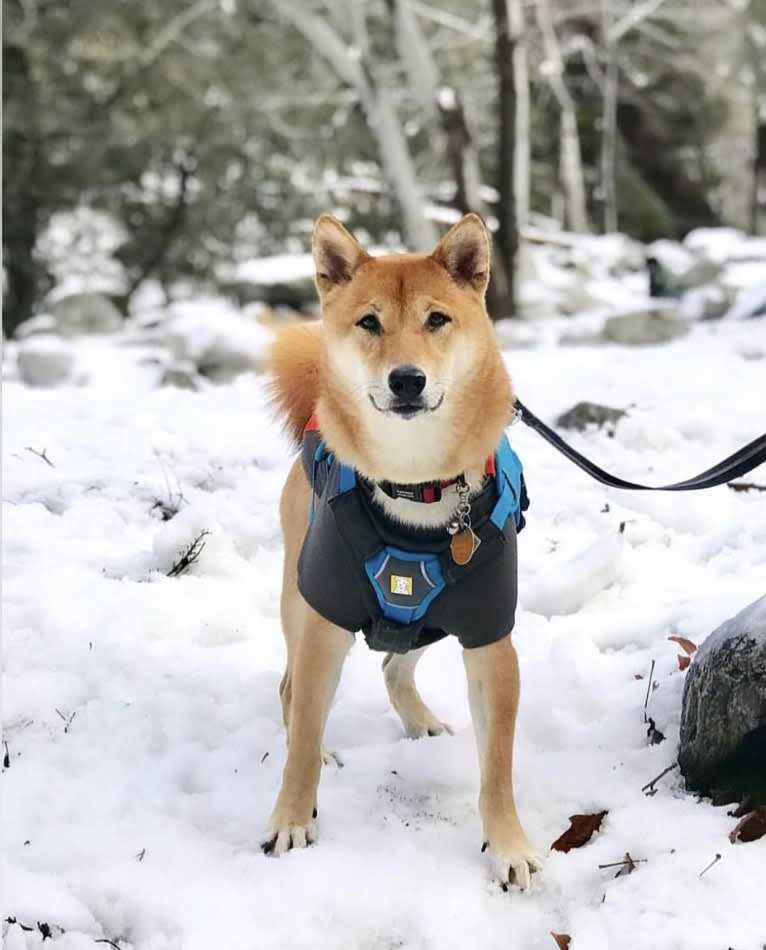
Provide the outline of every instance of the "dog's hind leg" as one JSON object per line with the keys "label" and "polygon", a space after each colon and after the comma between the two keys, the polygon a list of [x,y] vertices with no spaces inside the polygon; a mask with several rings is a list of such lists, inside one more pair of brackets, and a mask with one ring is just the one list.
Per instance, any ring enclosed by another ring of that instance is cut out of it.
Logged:
{"label": "dog's hind leg", "polygon": [[291,666],[287,676],[289,699],[287,716],[288,740],[287,757],[281,788],[272,814],[263,848],[266,853],[281,854],[293,847],[304,847],[316,838],[314,821],[317,791],[322,762],[322,737],[326,720],[339,679],[345,657],[354,640],[352,634],[327,622],[306,605],[306,623],[292,649]]}
{"label": "dog's hind leg", "polygon": [[514,800],[512,772],[514,734],[520,687],[518,660],[509,636],[487,646],[464,650],[463,656],[467,674],[469,698],[481,769],[481,783],[479,804],[485,841],[491,851],[496,876],[505,889],[509,883],[516,883],[523,889],[529,886],[532,872],[541,868],[541,861],[528,842],[517,814]]}
{"label": "dog's hind leg", "polygon": [[403,724],[407,738],[419,738],[427,735],[434,736],[446,732],[452,734],[452,729],[447,724],[440,721],[425,704],[417,689],[414,678],[415,667],[427,647],[422,647],[404,654],[387,653],[382,665],[386,687],[392,704]]}

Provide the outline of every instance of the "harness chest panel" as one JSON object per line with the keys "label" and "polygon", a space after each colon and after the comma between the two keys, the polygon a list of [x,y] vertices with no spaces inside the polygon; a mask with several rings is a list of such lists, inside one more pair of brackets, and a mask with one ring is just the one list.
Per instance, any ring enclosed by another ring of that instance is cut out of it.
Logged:
{"label": "harness chest panel", "polygon": [[370,648],[401,654],[454,633],[466,649],[481,646],[505,637],[513,627],[517,595],[516,534],[524,524],[522,511],[528,506],[520,461],[504,437],[494,458],[494,473],[471,501],[473,529],[481,542],[473,558],[465,566],[454,563],[449,550],[450,537],[444,528],[424,529],[406,526],[387,516],[372,499],[373,487],[350,468],[339,463],[327,449],[317,428],[306,428],[302,459],[306,476],[313,489],[309,524],[298,564],[298,587],[305,600],[324,618],[352,632],[362,629]]}

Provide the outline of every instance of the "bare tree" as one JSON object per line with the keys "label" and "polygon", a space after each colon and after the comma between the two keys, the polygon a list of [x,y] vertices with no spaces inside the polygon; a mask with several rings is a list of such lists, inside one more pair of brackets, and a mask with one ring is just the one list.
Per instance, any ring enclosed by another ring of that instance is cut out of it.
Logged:
{"label": "bare tree", "polygon": [[[438,72],[428,44],[409,0],[386,0],[394,24],[397,48],[408,78],[408,83],[413,96],[430,120],[439,126],[444,134],[447,160],[455,182],[455,204],[463,214],[473,211],[487,219],[489,210],[481,196],[481,180],[478,155],[458,90],[451,86],[440,85]],[[514,304],[508,266],[496,242],[493,247],[491,280],[487,295],[488,309],[493,319],[513,314]]]}
{"label": "bare tree", "polygon": [[589,231],[583,168],[575,105],[564,78],[564,66],[560,47],[554,27],[549,0],[536,0],[537,20],[542,36],[545,59],[543,66],[545,76],[556,98],[560,112],[560,173],[565,196],[567,226],[577,232]]}
{"label": "bare tree", "polygon": [[603,55],[605,65],[602,83],[603,91],[600,167],[601,177],[601,195],[603,206],[603,229],[607,234],[618,230],[618,215],[616,185],[617,113],[619,72],[615,45],[611,38],[611,9],[610,0],[601,0],[601,20]]}
{"label": "bare tree", "polygon": [[430,250],[437,241],[437,230],[426,216],[417,183],[415,171],[402,125],[396,112],[390,92],[376,81],[367,54],[366,30],[364,14],[364,0],[355,0],[354,24],[356,36],[356,48],[351,48],[325,18],[318,16],[304,0],[274,0],[274,7],[314,48],[329,64],[343,81],[355,89],[363,106],[369,126],[377,141],[382,167],[395,195],[401,214],[405,241],[412,249],[422,251]]}
{"label": "bare tree", "polygon": [[492,6],[495,29],[495,67],[498,87],[497,124],[497,178],[496,182],[498,193],[497,215],[498,221],[497,242],[509,275],[510,297],[514,299],[514,272],[519,243],[519,237],[515,203],[514,166],[516,119],[516,106],[513,65],[513,45],[507,0],[492,0]]}
{"label": "bare tree", "polygon": [[515,102],[514,182],[514,194],[516,218],[519,229],[524,228],[529,222],[531,182],[531,113],[528,58],[525,17],[522,0],[508,0],[508,13],[513,51],[513,63]]}

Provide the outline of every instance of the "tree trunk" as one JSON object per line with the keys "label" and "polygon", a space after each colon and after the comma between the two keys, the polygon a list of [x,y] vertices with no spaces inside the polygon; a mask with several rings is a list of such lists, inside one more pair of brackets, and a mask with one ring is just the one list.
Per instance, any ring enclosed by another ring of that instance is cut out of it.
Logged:
{"label": "tree trunk", "polygon": [[575,232],[589,231],[582,160],[575,105],[564,79],[564,68],[559,44],[555,32],[548,0],[536,0],[537,17],[543,40],[544,53],[547,63],[547,79],[559,105],[560,113],[560,173],[566,200],[566,225]]}
{"label": "tree trunk", "polygon": [[511,36],[513,47],[513,63],[515,102],[514,184],[514,195],[516,219],[519,229],[524,228],[529,222],[531,183],[531,113],[525,17],[522,0],[508,0],[508,8]]}
{"label": "tree trunk", "polygon": [[[477,152],[457,89],[449,86],[438,86],[439,75],[428,45],[408,0],[385,0],[394,23],[397,48],[406,72],[412,95],[432,121],[439,125],[445,136],[447,160],[455,183],[455,206],[464,214],[474,211],[486,219],[489,211],[480,195],[481,179]],[[490,285],[487,292],[487,306],[493,320],[513,313],[513,302],[509,294],[508,274],[498,246],[493,244]]]}
{"label": "tree trunk", "polygon": [[3,177],[2,242],[6,284],[3,299],[3,331],[10,336],[20,324],[33,315],[35,304],[45,290],[46,272],[33,255],[38,235],[40,205],[36,186],[39,180],[40,145],[36,130],[34,91],[25,50],[16,44],[3,43],[4,72],[3,101],[11,101],[17,110],[22,102],[27,119],[23,125],[16,122],[7,127],[3,136]]}
{"label": "tree trunk", "polygon": [[[497,207],[498,229],[496,239],[508,278],[507,301],[512,308],[515,303],[515,266],[519,243],[519,238],[515,202],[515,181],[514,168],[516,113],[513,55],[513,42],[511,38],[508,4],[507,0],[491,0],[495,27],[495,64],[498,86],[497,157],[497,178],[496,185],[499,197]],[[511,315],[515,311],[511,308],[507,315]]]}
{"label": "tree trunk", "polygon": [[[312,12],[310,7],[301,0],[274,0],[274,9],[297,29],[343,80],[357,91],[371,130],[377,141],[382,167],[394,193],[401,215],[403,236],[408,246],[417,251],[430,251],[438,239],[437,231],[431,221],[427,219],[418,188],[414,167],[404,132],[388,91],[376,83],[368,61],[354,54],[341,37],[330,25],[328,20]],[[357,31],[364,29],[364,21],[357,16],[356,25]]]}
{"label": "tree trunk", "polygon": [[603,205],[603,228],[606,233],[612,233],[618,231],[618,215],[616,189],[617,108],[619,75],[615,49],[610,39],[610,21],[609,0],[602,0],[602,31],[605,66],[603,90],[603,102],[600,163],[601,167],[601,194]]}

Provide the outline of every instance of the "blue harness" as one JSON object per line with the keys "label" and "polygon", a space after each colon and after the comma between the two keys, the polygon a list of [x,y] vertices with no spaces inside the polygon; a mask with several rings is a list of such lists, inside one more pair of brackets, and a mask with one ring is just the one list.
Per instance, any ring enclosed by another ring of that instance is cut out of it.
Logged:
{"label": "blue harness", "polygon": [[349,466],[338,462],[315,428],[304,433],[303,456],[304,469],[312,487],[309,526],[299,564],[299,587],[307,602],[328,619],[350,630],[362,629],[372,648],[401,653],[454,632],[465,646],[477,646],[500,638],[511,631],[516,599],[515,536],[525,526],[523,511],[528,505],[521,462],[504,435],[494,455],[494,473],[487,478],[481,492],[471,499],[472,527],[480,543],[469,563],[460,566],[453,561],[449,547],[450,538],[444,528],[432,529],[411,528],[393,520],[372,499],[373,486]]}

